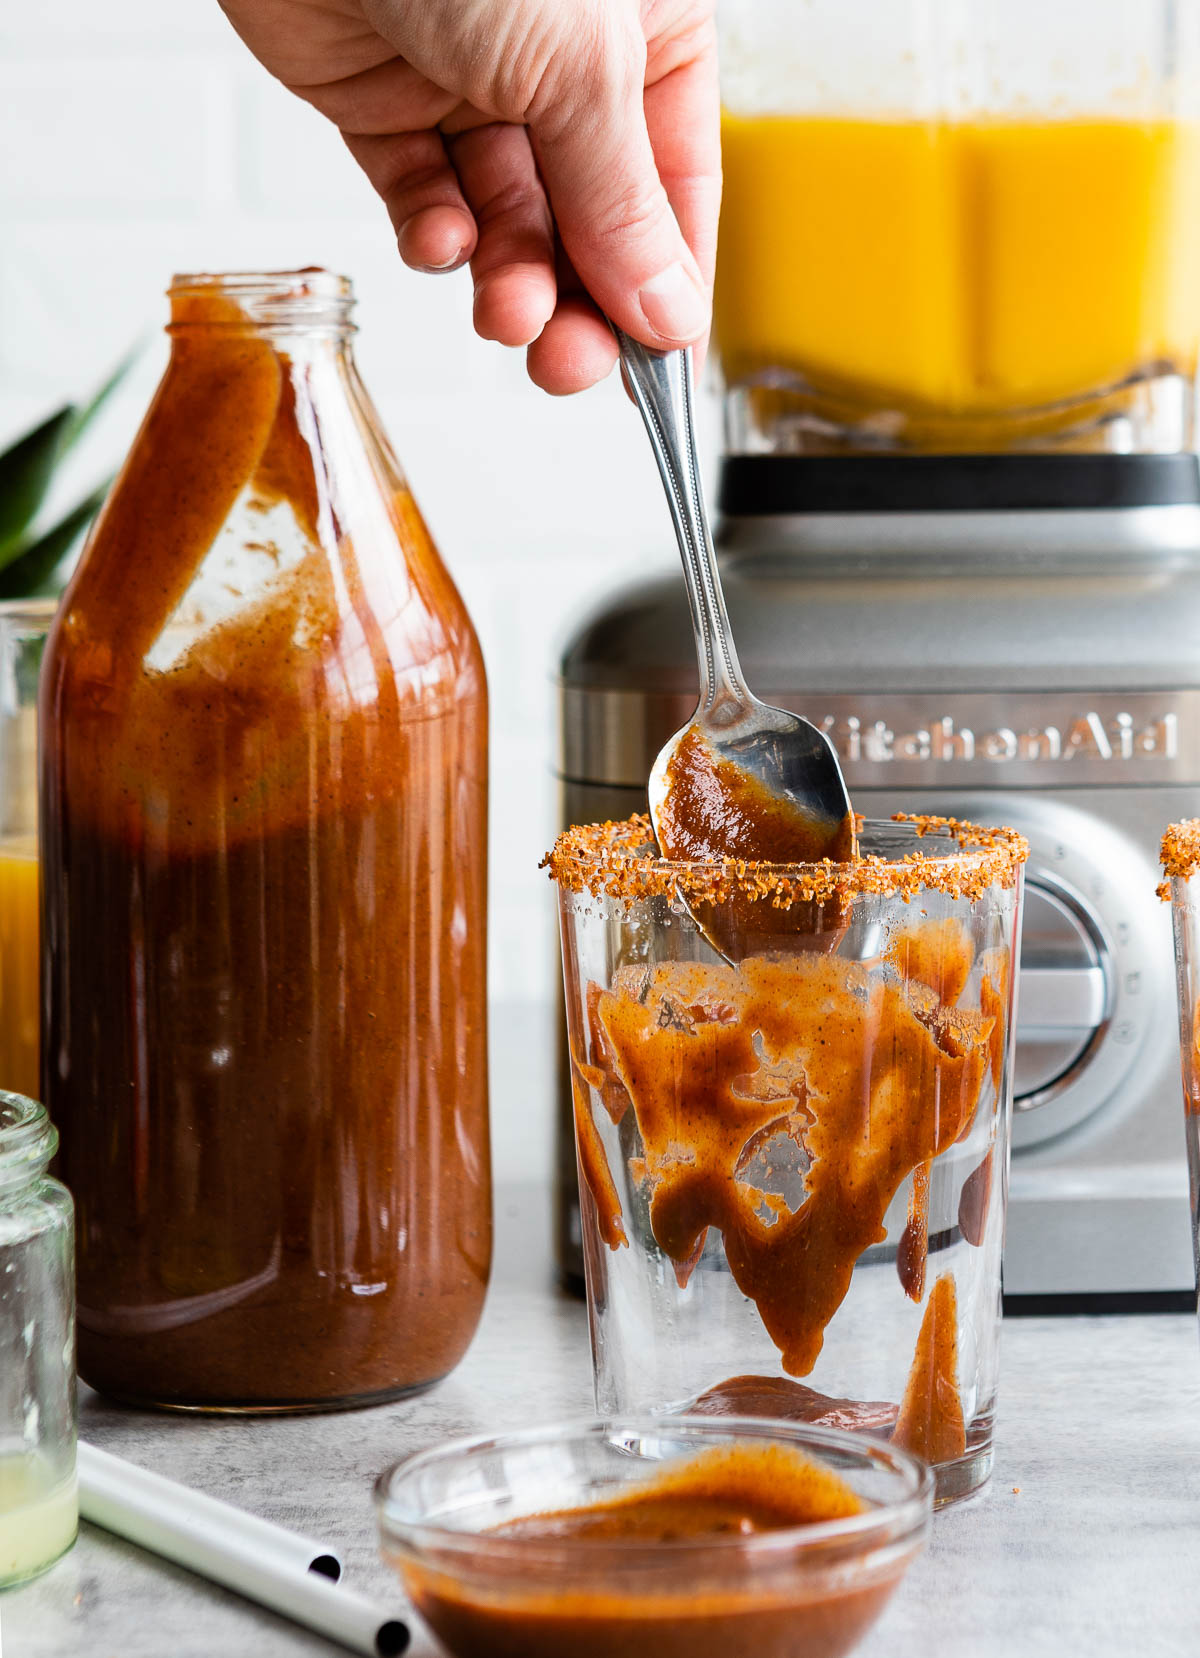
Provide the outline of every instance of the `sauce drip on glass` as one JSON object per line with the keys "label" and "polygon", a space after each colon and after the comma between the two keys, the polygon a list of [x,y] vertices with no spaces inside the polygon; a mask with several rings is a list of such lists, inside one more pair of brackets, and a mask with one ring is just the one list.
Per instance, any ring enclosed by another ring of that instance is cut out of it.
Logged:
{"label": "sauce drip on glass", "polygon": [[[907,1175],[951,1146],[970,1127],[990,1065],[991,1021],[969,1011],[947,1008],[928,987],[873,973],[862,963],[804,952],[793,957],[749,957],[736,968],[684,962],[620,970],[596,1006],[607,1049],[589,1061],[595,1067],[611,1054],[610,1079],[624,1087],[644,1147],[639,1168],[655,1240],[677,1266],[693,1259],[708,1227],[720,1227],[732,1277],[756,1305],[790,1375],[807,1376],[820,1353],[825,1327],[845,1297],[857,1257],[886,1236],[882,1219]],[[790,1142],[803,1177],[802,1201],[764,1192],[743,1176],[757,1149],[777,1136]],[[588,1164],[589,1146],[581,1139],[585,1180],[592,1191],[607,1190],[604,1171]]]}

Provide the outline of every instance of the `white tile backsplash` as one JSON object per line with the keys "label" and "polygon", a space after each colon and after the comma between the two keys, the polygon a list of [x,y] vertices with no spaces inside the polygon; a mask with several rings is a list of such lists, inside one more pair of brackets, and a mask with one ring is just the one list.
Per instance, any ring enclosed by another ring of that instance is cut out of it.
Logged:
{"label": "white tile backsplash", "polygon": [[0,204],[21,214],[43,216],[62,212],[118,215],[197,210],[210,191],[210,92],[214,68],[156,57],[94,63],[86,58],[28,62],[11,58],[0,59]]}
{"label": "white tile backsplash", "polygon": [[293,95],[254,64],[247,53],[248,71],[237,76],[238,187],[245,208],[270,217],[311,217],[314,203],[319,201],[322,213],[330,218],[381,218],[384,235],[389,231],[386,216],[371,187],[346,148],[336,128],[314,108]]}
{"label": "white tile backsplash", "polygon": [[9,5],[0,10],[0,45],[8,52],[16,49],[49,56],[56,50],[108,55],[144,51],[149,47],[191,53],[198,47],[235,56],[243,49],[216,0],[124,0],[107,0],[100,6],[89,0],[59,0],[54,4]]}
{"label": "white tile backsplash", "polygon": [[[173,270],[331,266],[353,276],[359,298],[359,364],[423,509],[475,619],[488,663],[492,702],[491,977],[497,1004],[536,1008],[543,1029],[557,971],[550,888],[536,866],[555,829],[552,767],[555,660],[571,626],[608,591],[677,560],[648,444],[616,380],[576,399],[550,400],[526,380],[522,356],[474,338],[469,275],[421,277],[400,265],[387,217],[329,122],[275,84],[237,41],[214,0],[60,0],[56,6],[0,6],[0,443],[64,399],[83,396],[136,337],[150,341],[137,372],[83,448],[53,505],[62,505],[119,462],[149,399],[162,357],[163,291]],[[499,1178],[542,1176],[549,1171],[548,1099],[529,1102],[512,1044],[494,1044],[496,1156]],[[701,409],[709,451],[717,424],[711,399]]]}

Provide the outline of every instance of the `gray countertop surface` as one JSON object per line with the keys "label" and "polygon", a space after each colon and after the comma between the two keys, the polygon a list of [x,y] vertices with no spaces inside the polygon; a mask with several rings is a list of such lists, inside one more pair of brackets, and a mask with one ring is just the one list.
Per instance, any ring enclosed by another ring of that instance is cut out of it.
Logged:
{"label": "gray countertop surface", "polygon": [[[859,1651],[861,1658],[1113,1658],[1200,1655],[1200,1353],[1195,1318],[1185,1315],[1011,1319],[1005,1324],[995,1475],[987,1492],[936,1516],[933,1541]],[[374,1477],[396,1458],[454,1435],[524,1425],[588,1412],[592,1404],[585,1309],[553,1287],[547,1206],[541,1194],[513,1190],[498,1197],[498,1262],[478,1337],[458,1371],[427,1395],[367,1411],[311,1417],[230,1419],[157,1415],[111,1406],[84,1389],[80,1433],[106,1449],[341,1547],[348,1583],[402,1610],[394,1580],[377,1558],[371,1492]],[[3,1658],[164,1658],[235,1658],[331,1658],[338,1648],[85,1524],[75,1549],[40,1580],[0,1596]],[[416,1658],[432,1658],[438,1647],[419,1629],[410,1650]]]}

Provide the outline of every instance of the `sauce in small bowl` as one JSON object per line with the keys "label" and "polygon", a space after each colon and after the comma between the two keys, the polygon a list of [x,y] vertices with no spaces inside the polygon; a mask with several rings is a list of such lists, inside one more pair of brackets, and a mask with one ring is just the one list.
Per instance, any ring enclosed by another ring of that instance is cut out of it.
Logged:
{"label": "sauce in small bowl", "polygon": [[704,1658],[754,1652],[756,1658],[836,1658],[850,1650],[873,1623],[928,1537],[933,1481],[924,1463],[900,1449],[839,1430],[750,1419],[649,1417],[591,1421],[452,1443],[410,1458],[380,1476],[376,1496],[383,1555],[398,1571],[412,1601],[455,1658]]}

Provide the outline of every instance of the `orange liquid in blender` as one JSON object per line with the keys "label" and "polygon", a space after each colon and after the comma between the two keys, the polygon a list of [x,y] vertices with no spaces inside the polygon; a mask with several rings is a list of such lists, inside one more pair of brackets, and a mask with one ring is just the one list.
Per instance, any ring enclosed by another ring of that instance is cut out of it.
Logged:
{"label": "orange liquid in blender", "polygon": [[38,862],[35,839],[31,836],[9,838],[0,842],[0,1088],[39,1098],[39,931]]}
{"label": "orange liquid in blender", "polygon": [[958,417],[1034,410],[1103,390],[1145,371],[1193,373],[1200,326],[1200,123],[1114,119],[916,121],[726,114],[723,122],[725,182],[716,296],[716,334],[727,380],[736,384],[769,368],[794,373],[815,387],[863,408]]}

